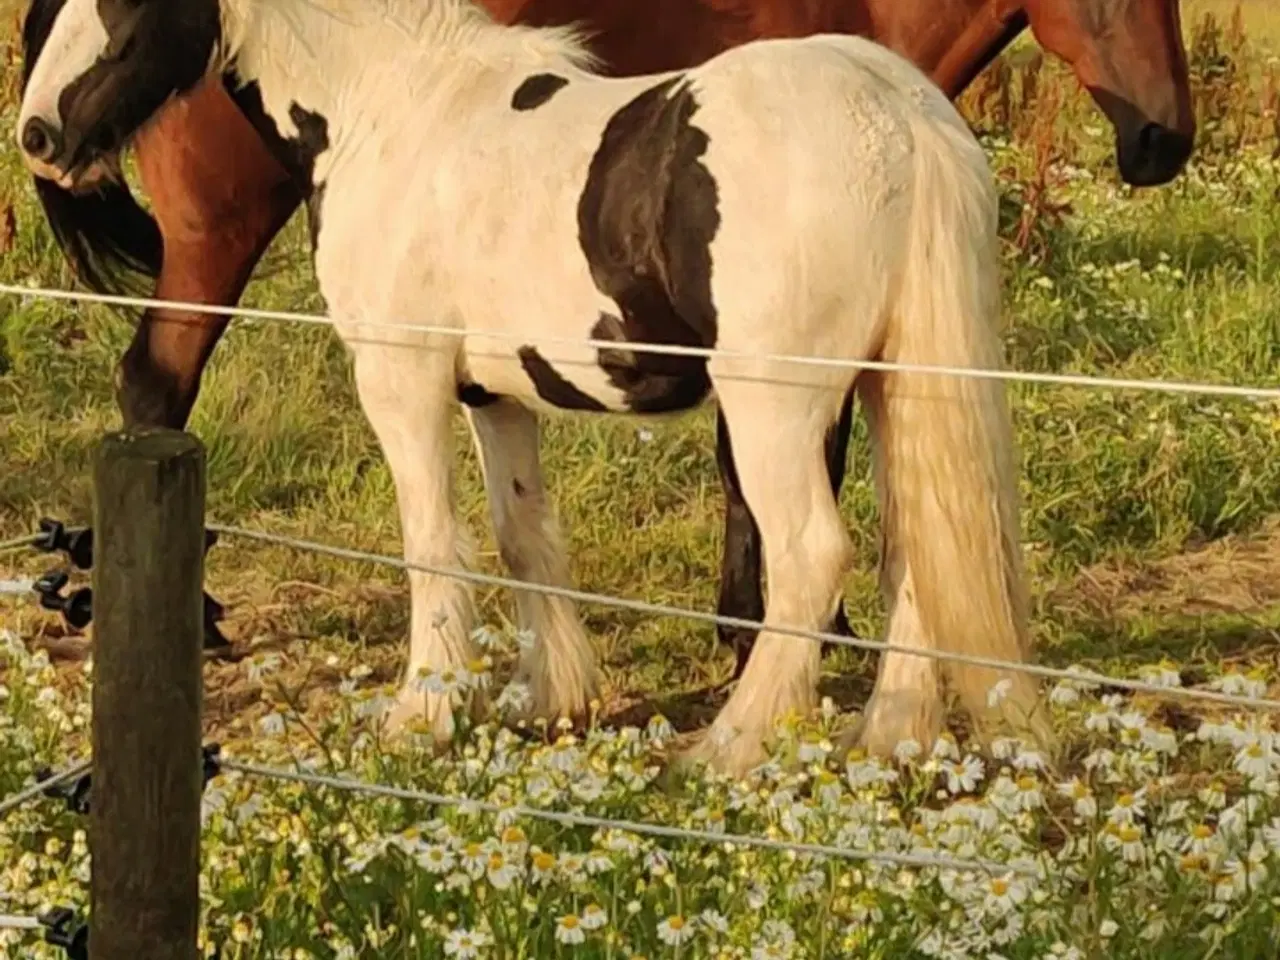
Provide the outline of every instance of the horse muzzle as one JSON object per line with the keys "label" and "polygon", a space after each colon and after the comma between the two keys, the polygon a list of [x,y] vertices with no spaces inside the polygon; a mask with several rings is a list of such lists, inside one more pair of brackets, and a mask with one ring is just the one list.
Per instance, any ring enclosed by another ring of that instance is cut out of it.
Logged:
{"label": "horse muzzle", "polygon": [[69,148],[61,127],[40,116],[31,116],[22,124],[18,137],[20,150],[25,166],[36,177],[53,182],[62,189],[75,193],[90,192],[112,177],[113,165],[107,156],[93,154],[85,160],[73,160],[74,154],[85,152]]}
{"label": "horse muzzle", "polygon": [[1154,122],[1149,122],[1130,132],[1118,134],[1116,144],[1117,163],[1121,178],[1130,185],[1140,187],[1163,185],[1173,180],[1184,168],[1193,151],[1194,137]]}

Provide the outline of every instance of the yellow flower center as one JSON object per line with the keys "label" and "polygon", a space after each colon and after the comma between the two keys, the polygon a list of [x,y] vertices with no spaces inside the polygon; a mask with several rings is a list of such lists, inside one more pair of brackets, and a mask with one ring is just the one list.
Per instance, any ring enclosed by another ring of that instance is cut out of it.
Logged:
{"label": "yellow flower center", "polygon": [[1009,886],[1008,882],[999,878],[995,878],[990,881],[990,889],[993,894],[998,897],[1003,896],[1008,892]]}
{"label": "yellow flower center", "polygon": [[680,915],[669,917],[668,924],[672,930],[677,931],[682,930],[686,925],[686,920]]}
{"label": "yellow flower center", "polygon": [[561,918],[560,923],[562,927],[571,930],[576,929],[580,924],[579,918],[575,915],[568,915]]}

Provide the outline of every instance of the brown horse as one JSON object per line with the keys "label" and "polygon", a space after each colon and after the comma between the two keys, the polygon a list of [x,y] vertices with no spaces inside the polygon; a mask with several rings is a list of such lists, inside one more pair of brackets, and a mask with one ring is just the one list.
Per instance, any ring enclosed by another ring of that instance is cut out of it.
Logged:
{"label": "brown horse", "polygon": [[[494,16],[506,22],[551,25],[583,21],[595,32],[594,48],[615,74],[632,74],[690,67],[734,45],[758,38],[833,32],[862,34],[878,40],[923,67],[949,96],[955,96],[1028,25],[1043,47],[1065,60],[1114,125],[1119,172],[1130,185],[1166,183],[1179,173],[1192,151],[1194,125],[1177,0],[483,0]],[[39,194],[54,232],[85,283],[104,292],[134,290],[140,274],[155,278],[157,298],[230,307],[236,303],[262,254],[303,200],[286,170],[287,159],[270,150],[222,85],[209,83],[172,103],[135,142],[142,180],[156,213],[154,222],[120,184],[108,184],[92,195],[72,195],[44,180],[36,180]],[[224,330],[228,318],[173,310],[146,310],[117,372],[118,401],[126,423],[183,427],[195,402],[204,366]],[[726,491],[726,526],[719,608],[722,613],[759,621],[762,616],[760,535],[740,493],[722,421],[717,436],[717,457]],[[24,27],[24,80],[35,61],[63,0],[34,0]],[[826,445],[830,477],[837,492],[843,479],[852,411],[851,395]],[[741,671],[755,634],[721,629],[721,638],[736,647]],[[835,629],[850,632],[842,612]]]}

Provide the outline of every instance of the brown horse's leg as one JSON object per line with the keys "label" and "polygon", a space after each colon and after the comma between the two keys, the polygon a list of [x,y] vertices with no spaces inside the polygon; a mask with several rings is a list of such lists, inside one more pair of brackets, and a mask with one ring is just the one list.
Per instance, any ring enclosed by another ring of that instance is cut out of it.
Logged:
{"label": "brown horse's leg", "polygon": [[[719,615],[759,621],[764,618],[764,606],[761,577],[761,539],[758,527],[742,495],[723,414],[717,412],[716,458],[726,498],[724,546],[718,611]],[[839,497],[846,469],[848,445],[851,434],[853,391],[846,396],[838,421],[826,434],[824,449],[832,491]],[[740,677],[751,654],[757,634],[756,630],[719,625],[717,629],[720,640],[736,652],[735,680]],[[832,631],[842,636],[854,637],[842,603],[837,609]]]}
{"label": "brown horse's leg", "polygon": [[[164,259],[156,290],[156,298],[231,307],[237,302],[263,253],[300,203],[301,195],[216,78],[168,106],[139,137],[136,146],[141,176],[164,239]],[[226,316],[169,309],[147,309],[117,371],[117,400],[126,424],[184,427],[198,394],[203,369],[227,324]]]}

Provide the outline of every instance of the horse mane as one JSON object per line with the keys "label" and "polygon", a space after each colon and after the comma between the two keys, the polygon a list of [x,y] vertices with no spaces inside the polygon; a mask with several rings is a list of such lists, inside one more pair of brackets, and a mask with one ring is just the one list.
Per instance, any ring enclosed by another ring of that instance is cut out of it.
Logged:
{"label": "horse mane", "polygon": [[332,19],[336,25],[357,28],[381,20],[410,41],[465,46],[469,59],[495,65],[511,62],[514,53],[522,59],[549,64],[563,64],[589,73],[598,70],[602,64],[588,46],[591,35],[585,24],[540,27],[501,24],[475,0],[221,0],[222,40],[219,53],[221,69],[229,69],[246,38],[246,32],[256,16],[270,12],[288,24],[295,36],[302,36],[295,16],[304,9],[318,12]]}

